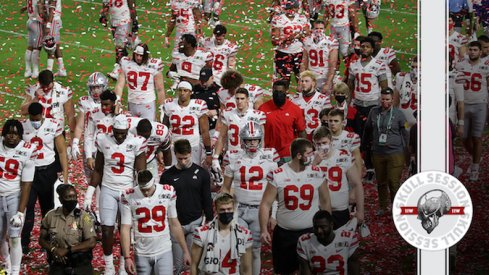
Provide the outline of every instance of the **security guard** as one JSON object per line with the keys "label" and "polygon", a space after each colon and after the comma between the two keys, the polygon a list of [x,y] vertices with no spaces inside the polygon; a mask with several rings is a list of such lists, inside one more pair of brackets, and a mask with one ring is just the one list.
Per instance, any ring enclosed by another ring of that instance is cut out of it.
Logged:
{"label": "security guard", "polygon": [[48,212],[42,221],[39,242],[41,247],[48,251],[49,274],[82,274],[84,275],[93,274],[93,268],[91,264],[92,256],[92,250],[96,244],[96,235],[92,219],[88,213],[77,208],[77,193],[75,187],[69,184],[62,184],[56,189],[62,206]]}

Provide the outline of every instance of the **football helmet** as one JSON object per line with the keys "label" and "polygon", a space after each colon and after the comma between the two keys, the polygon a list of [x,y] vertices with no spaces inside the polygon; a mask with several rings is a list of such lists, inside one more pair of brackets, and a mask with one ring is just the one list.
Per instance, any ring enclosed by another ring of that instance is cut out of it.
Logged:
{"label": "football helmet", "polygon": [[294,9],[295,8],[299,8],[300,6],[300,4],[298,0],[283,0],[282,3],[282,8],[286,10]]}
{"label": "football helmet", "polygon": [[367,18],[370,19],[374,19],[378,17],[380,12],[380,0],[378,1],[370,0],[366,5],[366,9],[365,13]]}
{"label": "football helmet", "polygon": [[[261,145],[263,137],[263,133],[262,129],[260,125],[254,122],[250,121],[241,129],[239,134],[241,141],[241,147],[247,152],[251,153],[255,153]],[[246,142],[248,140],[259,140],[259,143],[255,146],[251,145],[247,145]]]}
{"label": "football helmet", "polygon": [[108,88],[108,80],[107,78],[103,73],[99,72],[93,72],[89,77],[87,81],[87,85],[89,96],[91,96],[95,101],[99,101],[100,94]]}
{"label": "football helmet", "polygon": [[44,37],[43,42],[43,47],[48,54],[54,54],[54,53],[56,49],[56,43],[54,37],[50,35],[48,35]]}

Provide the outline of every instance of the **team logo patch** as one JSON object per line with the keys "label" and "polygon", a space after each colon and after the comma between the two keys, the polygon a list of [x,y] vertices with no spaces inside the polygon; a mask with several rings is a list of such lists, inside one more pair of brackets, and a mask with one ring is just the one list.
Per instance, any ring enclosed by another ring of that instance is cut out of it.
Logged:
{"label": "team logo patch", "polygon": [[473,214],[473,208],[470,196],[464,185],[456,178],[446,173],[435,171],[428,171],[414,175],[401,185],[395,197],[393,205],[393,217],[396,228],[403,238],[410,244],[419,249],[434,251],[446,249],[454,245],[465,235],[469,228]]}

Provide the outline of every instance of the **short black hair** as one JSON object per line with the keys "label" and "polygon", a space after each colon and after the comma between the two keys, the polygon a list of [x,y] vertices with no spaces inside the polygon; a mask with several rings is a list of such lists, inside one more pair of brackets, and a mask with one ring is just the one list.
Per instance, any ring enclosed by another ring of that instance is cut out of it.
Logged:
{"label": "short black hair", "polygon": [[239,94],[244,94],[248,99],[249,97],[249,91],[245,88],[238,88],[235,93],[236,94],[241,93]]}
{"label": "short black hair", "polygon": [[51,84],[54,80],[54,76],[52,72],[53,71],[48,70],[44,70],[39,73],[38,78],[39,84],[42,86],[47,86]]}
{"label": "short black hair", "polygon": [[375,42],[372,38],[368,37],[367,37],[360,41],[361,44],[365,43],[369,43],[373,49],[374,47],[375,49]]}
{"label": "short black hair", "polygon": [[227,32],[227,30],[225,26],[220,24],[216,26],[213,31],[213,34],[218,35],[226,34]]}
{"label": "short black hair", "polygon": [[387,87],[385,88],[384,88],[381,90],[381,94],[388,95],[393,95],[394,93],[393,89],[389,88],[391,87]]}
{"label": "short black hair", "polygon": [[152,126],[151,122],[147,119],[141,119],[137,125],[136,128],[136,130],[138,133],[143,132],[147,132],[152,130]]}
{"label": "short black hair", "polygon": [[373,31],[369,33],[368,36],[369,37],[377,37],[379,40],[380,41],[384,40],[383,39],[383,35],[379,32],[375,31]]}
{"label": "short black hair", "polygon": [[149,182],[153,177],[152,172],[149,170],[142,170],[137,173],[137,180],[138,184],[142,183],[144,184]]}
{"label": "short black hair", "polygon": [[481,51],[482,47],[482,44],[478,41],[471,41],[468,45],[468,47],[478,47]]}
{"label": "short black hair", "polygon": [[2,136],[4,137],[7,135],[11,128],[16,128],[19,135],[22,139],[23,133],[23,128],[22,124],[19,120],[13,119],[8,119],[4,124],[3,128],[2,129]]}
{"label": "short black hair", "polygon": [[192,149],[189,140],[185,139],[180,139],[174,142],[174,150],[175,154],[187,154],[192,153]]}
{"label": "short black hair", "polygon": [[480,35],[477,39],[478,41],[486,43],[489,43],[489,36],[485,35]]}
{"label": "short black hair", "polygon": [[191,33],[186,33],[181,36],[181,39],[185,41],[190,44],[193,48],[196,48],[197,46],[197,41],[194,35],[190,34]]}
{"label": "short black hair", "polygon": [[344,111],[337,108],[333,108],[333,110],[332,108],[328,114],[330,116],[340,116],[343,121],[344,119]]}
{"label": "short black hair", "polygon": [[113,102],[116,102],[117,98],[116,94],[112,91],[109,88],[101,93],[100,98],[101,101],[110,100]]}
{"label": "short black hair", "polygon": [[291,144],[290,149],[292,159],[293,159],[299,154],[304,154],[307,148],[313,148],[313,144],[308,139],[302,138],[297,138],[293,140]]}
{"label": "short black hair", "polygon": [[316,212],[313,217],[313,221],[322,219],[326,219],[330,224],[333,224],[334,220],[333,221],[333,216],[328,211],[324,210],[321,209]]}
{"label": "short black hair", "polygon": [[285,80],[282,79],[275,81],[272,86],[272,89],[278,86],[283,86],[287,91],[289,88],[289,83]]}
{"label": "short black hair", "polygon": [[43,113],[43,111],[44,107],[38,102],[34,102],[30,104],[28,108],[28,114],[31,115],[38,115]]}

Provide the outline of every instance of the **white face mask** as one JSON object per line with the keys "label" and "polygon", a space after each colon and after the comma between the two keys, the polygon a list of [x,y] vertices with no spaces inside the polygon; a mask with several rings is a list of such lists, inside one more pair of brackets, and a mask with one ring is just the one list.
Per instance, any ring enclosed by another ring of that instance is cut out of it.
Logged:
{"label": "white face mask", "polygon": [[319,150],[324,153],[328,153],[330,149],[330,145],[328,144],[321,144],[323,145],[319,146]]}
{"label": "white face mask", "polygon": [[32,125],[35,130],[36,128],[36,130],[40,128],[42,124],[42,121],[31,121],[31,125]]}
{"label": "white face mask", "polygon": [[306,161],[304,161],[304,165],[306,166],[311,165],[313,160],[313,156],[310,156],[306,158]]}

